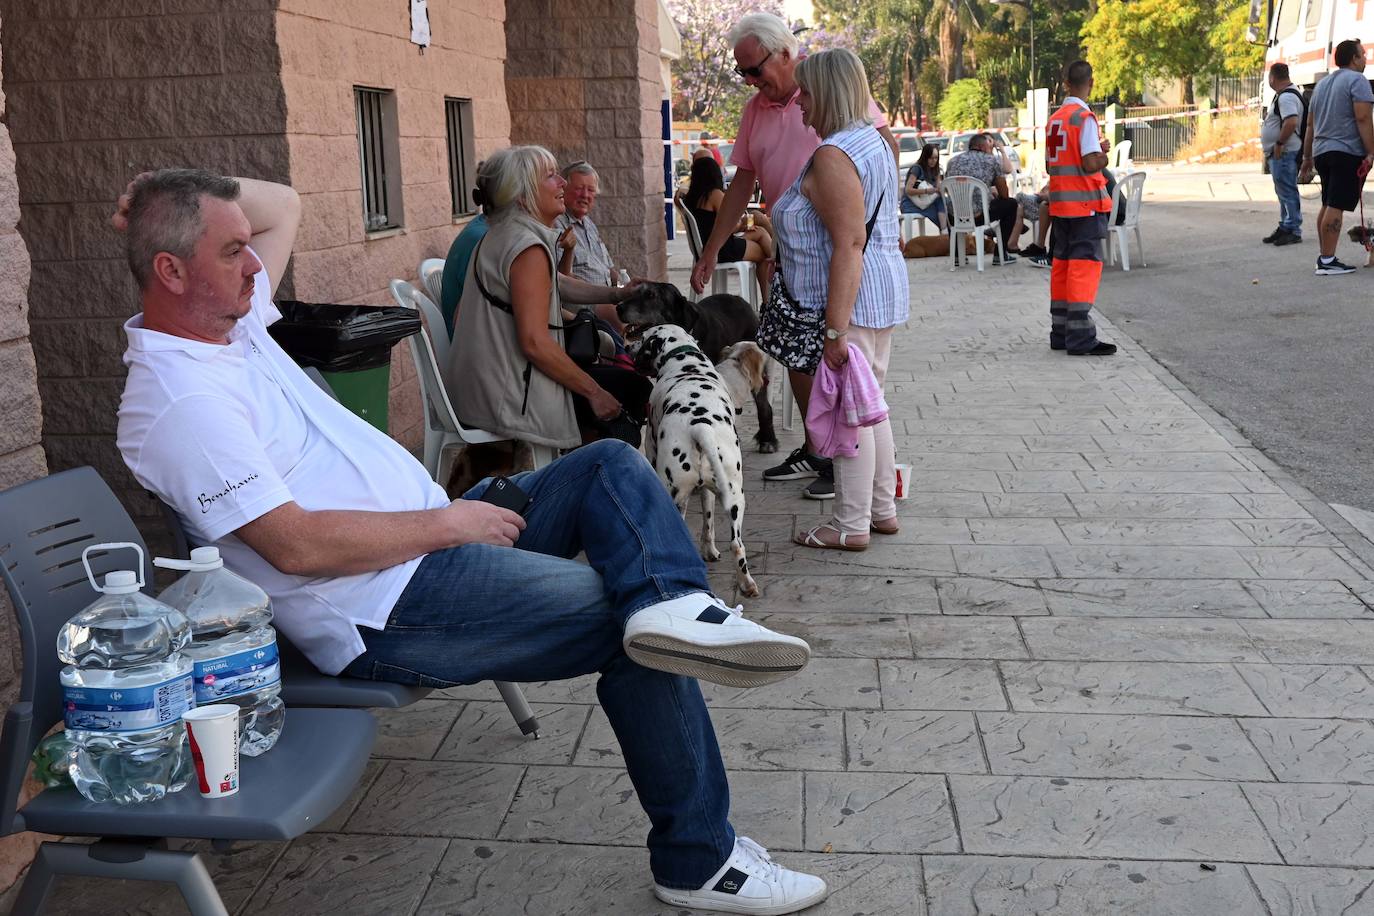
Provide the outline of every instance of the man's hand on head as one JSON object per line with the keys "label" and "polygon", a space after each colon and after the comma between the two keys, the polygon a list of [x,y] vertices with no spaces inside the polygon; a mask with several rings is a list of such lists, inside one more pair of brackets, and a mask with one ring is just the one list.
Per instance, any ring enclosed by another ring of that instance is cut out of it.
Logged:
{"label": "man's hand on head", "polygon": [[125,232],[128,228],[128,217],[134,191],[136,185],[152,172],[143,172],[133,178],[128,184],[123,194],[118,198],[115,211],[110,218],[111,225],[118,232]]}
{"label": "man's hand on head", "polygon": [[513,547],[526,526],[525,518],[512,511],[483,501],[459,499],[452,502],[444,512],[453,546],[476,543],[505,547]]}

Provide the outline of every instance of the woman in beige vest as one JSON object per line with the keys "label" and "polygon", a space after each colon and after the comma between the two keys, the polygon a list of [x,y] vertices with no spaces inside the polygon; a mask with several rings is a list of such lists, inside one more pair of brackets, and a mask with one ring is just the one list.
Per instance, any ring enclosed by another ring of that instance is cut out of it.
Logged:
{"label": "woman in beige vest", "polygon": [[539,146],[519,146],[496,152],[479,167],[475,197],[483,206],[491,227],[470,259],[444,379],[455,410],[462,422],[498,435],[555,448],[571,448],[582,444],[572,397],[584,397],[597,417],[606,420],[620,415],[622,405],[565,354],[562,326],[564,319],[555,282],[556,238],[553,222],[564,210],[564,180],[551,153]]}

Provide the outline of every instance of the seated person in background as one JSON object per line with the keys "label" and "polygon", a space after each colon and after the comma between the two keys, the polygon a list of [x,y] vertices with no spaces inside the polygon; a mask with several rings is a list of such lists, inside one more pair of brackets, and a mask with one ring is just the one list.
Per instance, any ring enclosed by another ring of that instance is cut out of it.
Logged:
{"label": "seated person in background", "polygon": [[[479,212],[457,236],[447,252],[442,278],[440,309],[445,319],[448,333],[451,339],[455,328],[457,308],[461,298],[472,252],[490,227],[485,212]],[[602,306],[614,313],[614,306],[632,291],[627,288],[608,288],[603,284],[592,284],[560,273],[557,280],[560,297],[565,304]],[[474,191],[474,204],[481,208]],[[482,169],[483,163],[478,163],[478,171]],[[604,305],[609,297],[610,305]]]}
{"label": "seated person in background", "polygon": [[[117,444],[134,477],[177,512],[193,544],[218,546],[228,567],[262,587],[272,599],[275,624],[325,673],[435,687],[495,680],[525,682],[599,674],[596,694],[616,735],[633,785],[652,827],[647,840],[654,894],[679,908],[782,914],[816,903],[827,895],[824,880],[776,866],[762,847],[736,834],[728,818],[731,794],[717,741],[696,677],[744,688],[774,682],[800,670],[810,658],[806,643],[739,617],[710,593],[705,566],[667,491],[643,457],[621,442],[602,442],[513,480],[533,499],[523,516],[479,500],[484,484],[452,503],[412,454],[319,390],[267,332],[279,315],[270,297],[289,260],[301,212],[299,198],[289,187],[176,168],[138,177],[122,198],[112,222],[127,234],[129,264],[141,290],[141,312],[126,323],[128,376],[119,408]],[[503,231],[496,219],[479,258]],[[645,906],[624,900],[624,910],[643,913]],[[746,650],[752,675],[736,662]]]}
{"label": "seated person in background", "polygon": [[699,135],[699,140],[701,145],[696,152],[706,152],[715,162],[719,166],[724,166],[724,160],[718,144],[707,142],[716,139],[715,135],[709,131],[702,131]]}
{"label": "seated person in background", "polygon": [[[993,139],[988,133],[979,133],[972,138],[968,150],[951,158],[945,172],[946,179],[961,175],[969,176],[978,179],[988,186],[992,193],[992,198],[989,203],[989,217],[999,223],[999,233],[1008,256],[1008,261],[1014,260],[1021,227],[1020,207],[1009,191],[1004,174],[1002,163],[1006,159],[993,154]],[[979,210],[975,208],[980,224],[983,216]]]}
{"label": "seated person in background", "polygon": [[[540,146],[518,146],[499,151],[484,162],[477,175],[477,192],[490,226],[472,256],[459,306],[454,339],[447,366],[441,367],[454,410],[464,423],[503,437],[554,448],[572,448],[593,437],[591,430],[619,417],[624,409],[640,417],[652,385],[631,371],[614,366],[581,368],[565,353],[562,326],[565,320],[555,268],[558,233],[554,223],[564,211],[564,181],[551,154]],[[619,298],[623,291],[602,286],[607,298]]]}
{"label": "seated person in background", "polygon": [[941,233],[947,230],[947,217],[944,198],[941,192],[941,182],[938,147],[933,144],[924,144],[918,161],[908,170],[904,183],[904,194],[899,203],[900,212],[916,214],[936,223]]}
{"label": "seated person in background", "polygon": [[457,307],[461,298],[468,265],[473,251],[489,229],[485,213],[478,213],[457,236],[451,245],[445,257],[439,306],[445,320],[449,336],[453,335]]}
{"label": "seated person in background", "polygon": [[1020,250],[1021,254],[1027,258],[1032,267],[1047,268],[1052,266],[1048,248],[1048,238],[1052,223],[1048,213],[1048,183],[1035,194],[1018,194],[1017,198],[1027,219],[1035,220],[1037,230],[1035,243]]}
{"label": "seated person in background", "polygon": [[[752,218],[747,214],[721,249],[717,259],[719,263],[747,261],[757,264],[756,274],[760,289],[760,302],[767,298],[772,275],[773,241],[765,219],[757,215]],[[711,157],[698,157],[692,162],[689,185],[683,196],[683,203],[696,221],[700,238],[704,240],[710,238],[715,225],[716,215],[725,195],[724,175],[720,167]]]}
{"label": "seated person in background", "polygon": [[617,279],[617,270],[590,214],[599,193],[599,178],[594,168],[584,160],[570,164],[563,169],[562,176],[565,181],[564,197],[565,211],[559,214],[554,224],[559,233],[557,240],[560,254],[557,266],[559,273],[575,277],[589,283],[615,287]]}

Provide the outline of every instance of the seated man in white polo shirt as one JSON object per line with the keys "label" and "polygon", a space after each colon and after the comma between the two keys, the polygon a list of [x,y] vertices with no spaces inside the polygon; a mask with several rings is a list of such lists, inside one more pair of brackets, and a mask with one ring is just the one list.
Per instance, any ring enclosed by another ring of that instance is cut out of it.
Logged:
{"label": "seated man in white polo shirt", "polygon": [[121,199],[113,224],[126,232],[130,266],[141,289],[142,312],[126,322],[128,379],[119,411],[118,448],[137,479],[176,510],[192,542],[217,545],[230,568],[263,586],[274,602],[276,625],[326,673],[436,686],[492,680],[543,681],[599,672],[598,696],[620,741],[629,774],[653,826],[648,841],[655,894],[675,906],[741,912],[791,913],[825,897],[824,881],[774,865],[760,846],[735,834],[728,820],[729,792],[715,735],[695,677],[737,686],[762,685],[796,673],[810,657],[806,643],[748,622],[713,596],[691,536],[647,461],[621,441],[598,442],[514,481],[532,498],[523,515],[477,500],[486,484],[452,503],[409,452],[321,392],[266,332],[280,316],[271,300],[273,285],[287,266],[299,219],[300,201],[290,188],[179,168],[139,176]]}

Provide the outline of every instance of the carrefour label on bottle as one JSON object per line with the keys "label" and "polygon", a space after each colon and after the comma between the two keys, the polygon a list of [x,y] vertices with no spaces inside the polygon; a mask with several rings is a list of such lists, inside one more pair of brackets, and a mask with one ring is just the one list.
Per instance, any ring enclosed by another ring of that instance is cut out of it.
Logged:
{"label": "carrefour label on bottle", "polygon": [[280,670],[277,646],[275,640],[265,645],[209,659],[194,661],[193,675],[195,688],[195,703],[205,705],[262,689],[280,683]]}
{"label": "carrefour label on bottle", "polygon": [[83,686],[63,686],[65,728],[91,731],[114,732],[149,731],[179,721],[183,713],[194,706],[191,676],[187,674],[173,677],[154,685],[106,689]]}

